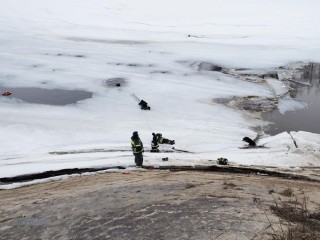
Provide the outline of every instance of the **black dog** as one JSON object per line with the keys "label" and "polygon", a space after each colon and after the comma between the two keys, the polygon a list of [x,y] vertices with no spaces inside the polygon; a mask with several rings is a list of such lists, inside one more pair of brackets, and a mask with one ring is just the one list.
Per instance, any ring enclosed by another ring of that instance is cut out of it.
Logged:
{"label": "black dog", "polygon": [[241,140],[248,143],[250,147],[251,146],[253,147],[256,146],[256,144],[252,139],[248,137],[245,137]]}

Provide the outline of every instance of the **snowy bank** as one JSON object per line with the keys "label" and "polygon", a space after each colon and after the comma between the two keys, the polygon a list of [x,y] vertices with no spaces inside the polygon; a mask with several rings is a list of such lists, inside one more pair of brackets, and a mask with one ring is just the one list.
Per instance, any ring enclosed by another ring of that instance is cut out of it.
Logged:
{"label": "snowy bank", "polygon": [[[216,72],[200,71],[182,62],[212,62],[225,67],[254,69],[258,71],[302,60],[320,62],[319,38],[320,34],[320,17],[317,11],[320,5],[317,1],[269,1],[203,0],[188,2],[182,0],[154,2],[143,0],[126,1],[46,0],[11,0],[3,3],[0,12],[1,23],[0,28],[0,85],[4,87],[33,87],[49,89],[85,90],[93,93],[93,97],[71,105],[57,106],[21,102],[14,98],[14,91],[11,97],[0,97],[0,110],[2,114],[0,121],[0,178],[49,170],[120,165],[128,166],[133,164],[133,155],[129,152],[75,154],[62,156],[49,154],[54,151],[105,148],[110,149],[126,148],[130,151],[130,137],[133,131],[138,131],[145,146],[150,146],[152,132],[161,132],[164,136],[176,140],[176,148],[190,151],[195,154],[173,153],[145,154],[145,163],[150,164],[164,164],[161,157],[169,157],[171,164],[203,164],[222,156],[237,164],[285,166],[319,166],[319,152],[314,150],[320,136],[313,134],[309,135],[299,132],[290,135],[286,133],[260,140],[267,149],[239,149],[243,146],[242,137],[248,136],[253,138],[257,135],[253,128],[266,124],[254,114],[229,108],[213,102],[213,98],[243,97],[247,96],[270,97],[287,91],[278,80],[263,84],[245,81]],[[141,112],[131,93],[147,101],[153,109],[149,112]],[[124,78],[127,84],[119,88],[111,88],[105,85],[107,79]],[[296,138],[299,148],[295,149],[292,138]]]}

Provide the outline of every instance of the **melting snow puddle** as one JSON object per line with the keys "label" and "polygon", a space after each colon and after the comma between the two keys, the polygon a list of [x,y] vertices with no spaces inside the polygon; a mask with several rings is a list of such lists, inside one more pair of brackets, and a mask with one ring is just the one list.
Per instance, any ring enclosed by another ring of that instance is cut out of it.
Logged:
{"label": "melting snow puddle", "polygon": [[0,92],[8,91],[13,93],[8,97],[12,98],[16,98],[28,103],[32,103],[50,105],[61,105],[59,106],[66,105],[76,103],[81,100],[92,98],[93,93],[85,91],[79,90],[74,90],[54,89],[32,88],[22,87],[24,88],[12,88],[4,87],[0,86]]}
{"label": "melting snow puddle", "polygon": [[[306,131],[320,134],[319,121],[320,123],[320,64],[313,63],[304,67],[304,69],[295,76],[295,80],[304,83],[302,84],[296,83],[296,90],[291,94],[295,101],[288,99],[283,99],[284,109],[278,104],[279,110],[276,110],[262,114],[263,119],[271,123],[265,131],[267,133],[273,135],[286,131],[288,132],[293,131]],[[301,110],[292,111],[292,110],[300,108]],[[306,84],[310,84],[310,86],[306,86]],[[286,110],[290,110],[291,107],[291,111],[284,111]]]}

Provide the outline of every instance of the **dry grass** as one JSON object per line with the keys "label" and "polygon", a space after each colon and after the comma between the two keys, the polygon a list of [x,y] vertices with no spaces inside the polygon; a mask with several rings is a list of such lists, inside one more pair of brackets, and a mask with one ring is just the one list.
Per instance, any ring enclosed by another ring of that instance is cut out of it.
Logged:
{"label": "dry grass", "polygon": [[310,212],[308,209],[309,198],[305,195],[300,199],[294,195],[292,189],[288,187],[284,192],[290,196],[289,201],[285,201],[281,200],[277,201],[274,197],[274,204],[270,208],[274,213],[284,221],[284,223],[280,223],[281,232],[275,232],[272,236],[274,240],[320,240],[320,211]]}
{"label": "dry grass", "polygon": [[282,195],[288,197],[292,197],[294,192],[292,188],[290,186],[281,192],[279,193]]}
{"label": "dry grass", "polygon": [[274,194],[273,186],[268,186],[268,193],[273,197],[273,202],[270,208],[275,215],[279,217],[279,221],[275,222],[271,221],[266,209],[262,205],[260,199],[253,198],[253,201],[257,203],[257,207],[264,212],[264,214],[267,219],[269,224],[264,232],[258,232],[251,240],[263,239],[282,240],[320,240],[320,206],[314,210],[310,210],[311,203],[308,197],[302,189],[298,189],[297,194],[290,186],[277,194]]}

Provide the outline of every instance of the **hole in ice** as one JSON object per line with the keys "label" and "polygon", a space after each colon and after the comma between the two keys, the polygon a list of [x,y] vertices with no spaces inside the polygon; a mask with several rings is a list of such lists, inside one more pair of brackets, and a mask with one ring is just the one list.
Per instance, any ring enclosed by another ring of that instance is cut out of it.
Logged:
{"label": "hole in ice", "polygon": [[106,80],[105,84],[109,87],[119,87],[126,86],[127,84],[127,82],[125,78],[112,78],[107,80]]}
{"label": "hole in ice", "polygon": [[[273,135],[286,131],[305,131],[317,133],[320,133],[319,123],[320,121],[320,64],[316,63],[312,63],[299,70],[294,76],[294,80],[291,84],[294,90],[291,93],[291,97],[295,100],[289,101],[289,99],[284,107],[287,111],[282,114],[277,110],[263,114],[263,119],[267,121],[272,122],[265,131],[267,133]],[[300,107],[300,110],[293,110],[297,107],[295,106],[308,103],[308,108]]]}
{"label": "hole in ice", "polygon": [[66,105],[76,103],[81,100],[92,98],[93,93],[81,90],[74,90],[54,89],[32,88],[24,87],[18,88],[6,87],[0,86],[0,92],[7,91],[12,92],[11,98],[16,98],[28,103],[42,104],[51,105]]}

